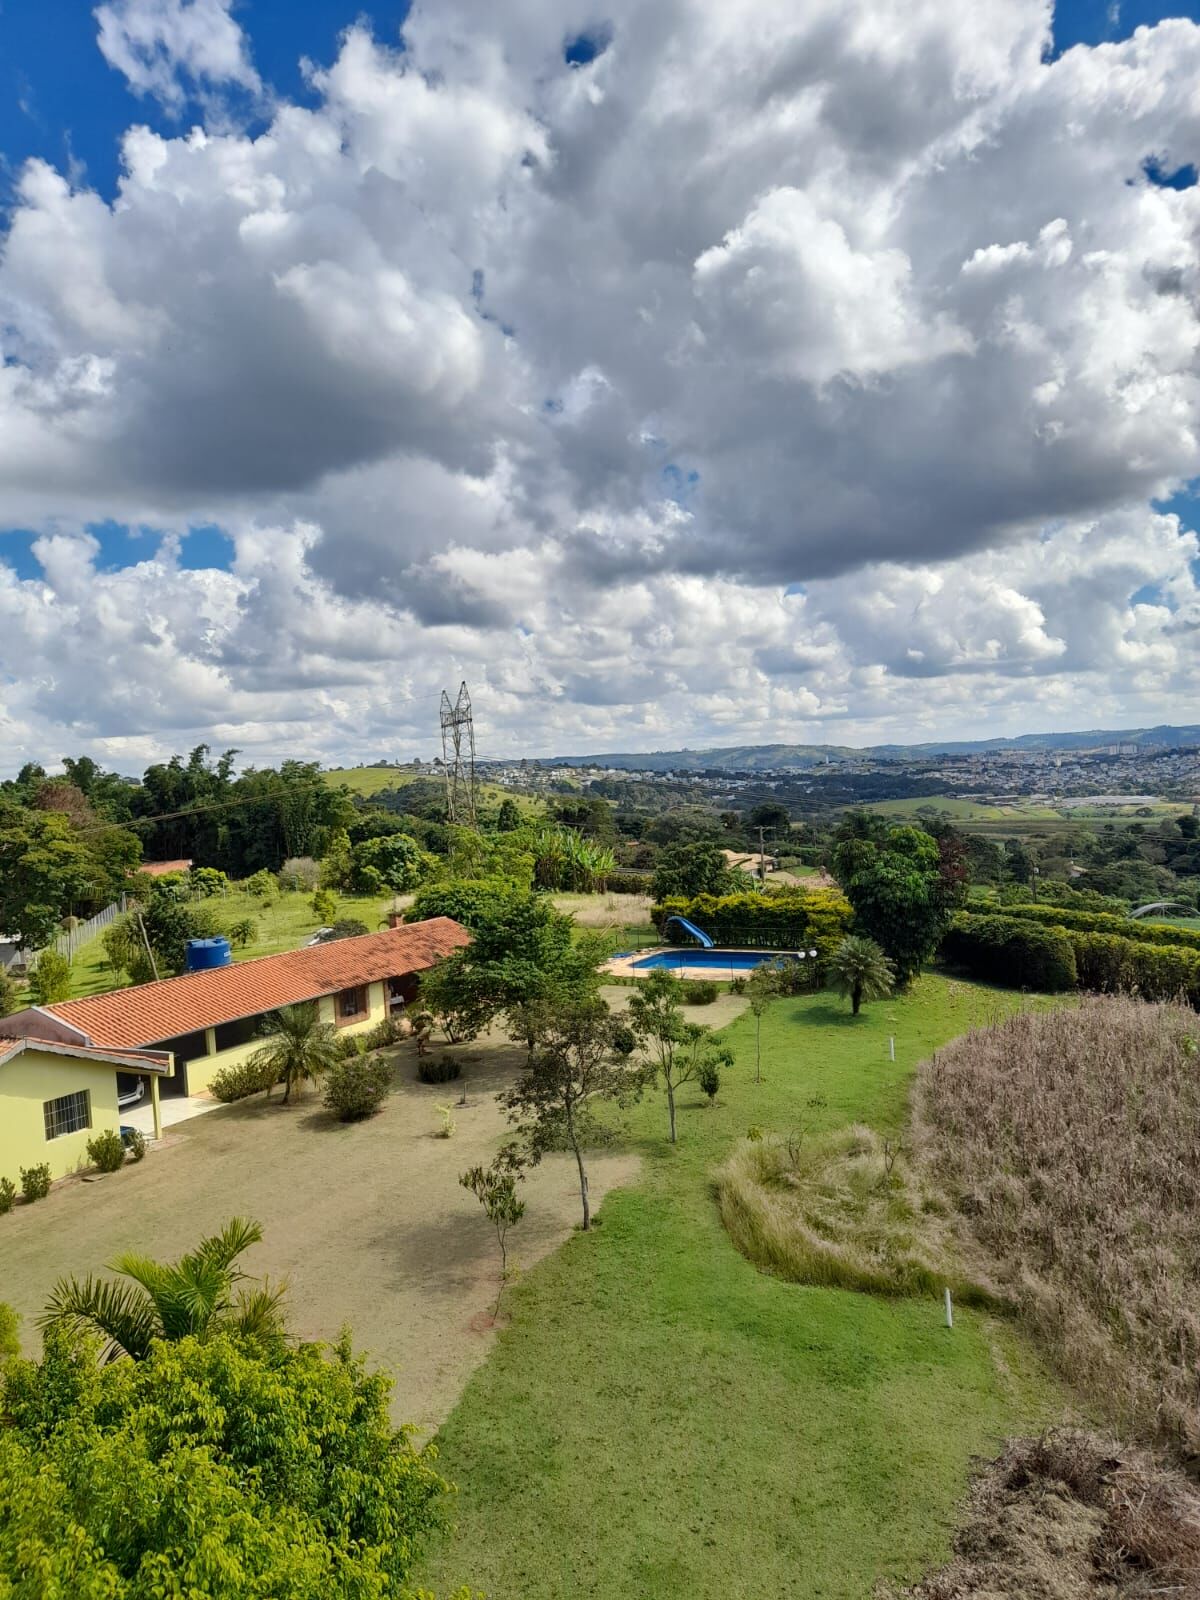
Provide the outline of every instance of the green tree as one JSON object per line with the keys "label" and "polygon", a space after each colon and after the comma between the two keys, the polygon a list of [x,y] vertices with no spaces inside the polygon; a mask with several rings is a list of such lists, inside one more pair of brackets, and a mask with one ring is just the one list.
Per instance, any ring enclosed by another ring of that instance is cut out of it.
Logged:
{"label": "green tree", "polygon": [[858,1016],[863,1001],[883,998],[891,993],[895,979],[895,969],[879,945],[869,938],[851,935],[843,939],[829,962],[827,971],[837,993],[850,997],[853,1015]]}
{"label": "green tree", "polygon": [[498,809],[495,822],[495,828],[497,832],[512,832],[523,827],[523,819],[522,814],[514,799],[510,796],[505,796]]}
{"label": "green tree", "polygon": [[263,1030],[266,1041],[250,1058],[250,1065],[256,1071],[261,1071],[264,1081],[285,1083],[283,1103],[288,1104],[293,1087],[299,1088],[305,1081],[316,1080],[339,1060],[335,1028],[319,1020],[319,1009],[316,1002],[304,1002],[280,1008],[265,1019]]}
{"label": "green tree", "polygon": [[48,1336],[42,1361],[10,1363],[0,1397],[6,1425],[0,1432],[0,1594],[90,1600],[146,1600],[150,1596],[203,1596],[207,1600],[374,1600],[407,1595],[424,1539],[438,1526],[448,1486],[432,1467],[433,1452],[417,1450],[388,1417],[388,1380],[369,1374],[344,1337],[331,1349],[309,1342],[265,1350],[229,1334],[155,1344],[144,1360],[97,1366],[88,1345],[59,1332]]}
{"label": "green tree", "polygon": [[71,968],[69,960],[51,945],[41,953],[28,979],[29,997],[33,1004],[43,1006],[67,999],[71,990]]}
{"label": "green tree", "polygon": [[683,982],[664,968],[651,973],[630,998],[627,1019],[636,1041],[655,1073],[662,1077],[667,1093],[670,1143],[677,1142],[676,1093],[687,1082],[699,1079],[709,1064],[716,1070],[719,1063],[730,1064],[733,1058],[713,1043],[711,1029],[687,1021],[682,1012]]}
{"label": "green tree", "polygon": [[740,885],[740,880],[729,871],[722,848],[714,843],[696,842],[667,845],[661,851],[656,862],[652,883],[652,892],[656,901],[678,896],[689,898],[704,894],[721,895]]}
{"label": "green tree", "polygon": [[18,1001],[19,989],[17,983],[5,969],[0,968],[0,1017],[7,1016],[18,1008]]}
{"label": "green tree", "polygon": [[109,1264],[109,1270],[129,1281],[117,1283],[89,1276],[81,1282],[73,1277],[59,1280],[38,1325],[44,1330],[65,1329],[98,1334],[104,1342],[103,1360],[147,1358],[154,1340],[204,1339],[219,1331],[231,1331],[277,1346],[284,1334],[280,1311],[283,1291],[264,1283],[247,1288],[237,1259],[262,1238],[261,1226],[244,1218],[233,1218],[220,1233],[203,1239],[198,1247],[173,1263],[162,1264],[135,1252],[124,1253]]}
{"label": "green tree", "polygon": [[404,833],[393,834],[365,839],[351,847],[350,887],[359,892],[375,894],[387,889],[397,893],[413,890],[432,867],[432,860],[420,847],[415,839]]}
{"label": "green tree", "polygon": [[476,1165],[460,1175],[460,1184],[474,1193],[494,1231],[501,1254],[500,1285],[492,1319],[498,1316],[503,1292],[507,1279],[507,1235],[520,1222],[525,1212],[525,1203],[518,1197],[516,1184],[524,1179],[524,1162],[514,1146],[510,1145],[500,1151],[488,1167]]}
{"label": "green tree", "polygon": [[337,914],[337,899],[334,893],[326,888],[320,888],[314,894],[311,903],[312,913],[324,924],[331,924]]}
{"label": "green tree", "polygon": [[577,1166],[584,1232],[591,1228],[591,1212],[584,1149],[588,1131],[588,1113],[597,1102],[625,1103],[641,1094],[650,1072],[633,1064],[619,1049],[616,1020],[603,1000],[594,994],[562,998],[556,1007],[540,1019],[526,1070],[500,1099],[527,1142],[531,1162],[538,1162],[546,1151],[566,1146],[573,1153]]}
{"label": "green tree", "polygon": [[788,838],[791,828],[791,818],[787,806],[779,802],[762,802],[752,808],[747,819],[750,830],[756,838],[758,829],[776,833],[780,842]]}
{"label": "green tree", "polygon": [[61,813],[37,811],[0,801],[0,926],[6,934],[16,935],[24,948],[35,951],[50,943],[74,904],[89,897],[97,879],[96,863],[82,839],[78,837],[68,818]]}
{"label": "green tree", "polygon": [[775,962],[762,962],[751,971],[746,982],[746,992],[750,1008],[755,1020],[755,1038],[756,1058],[755,1083],[761,1083],[761,1032],[762,1020],[772,1000],[780,994],[782,973]]}
{"label": "green tree", "polygon": [[845,838],[837,846],[832,857],[835,874],[855,912],[855,930],[878,943],[895,967],[897,985],[904,988],[936,948],[946,924],[946,909],[941,872],[941,858],[937,842],[920,828],[900,827],[890,829],[881,842],[875,838]]}

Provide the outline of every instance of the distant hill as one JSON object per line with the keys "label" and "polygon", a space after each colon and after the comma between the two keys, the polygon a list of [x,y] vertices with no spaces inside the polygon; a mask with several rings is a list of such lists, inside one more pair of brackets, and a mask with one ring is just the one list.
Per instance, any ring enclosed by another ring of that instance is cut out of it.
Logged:
{"label": "distant hill", "polygon": [[638,752],[609,753],[536,759],[537,765],[599,766],[625,770],[661,771],[676,770],[805,770],[831,762],[864,759],[918,760],[937,756],[1016,751],[1089,751],[1115,744],[1185,748],[1200,746],[1200,725],[1161,725],[1150,728],[1035,734],[981,740],[879,745],[861,748],[833,745],[777,744]]}

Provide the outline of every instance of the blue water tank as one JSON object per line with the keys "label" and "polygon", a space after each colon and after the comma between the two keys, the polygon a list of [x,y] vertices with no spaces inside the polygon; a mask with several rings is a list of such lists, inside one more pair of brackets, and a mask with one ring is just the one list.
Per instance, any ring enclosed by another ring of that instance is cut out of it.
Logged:
{"label": "blue water tank", "polygon": [[228,939],[224,937],[187,940],[186,955],[186,967],[188,971],[208,970],[229,965],[232,961],[231,947]]}

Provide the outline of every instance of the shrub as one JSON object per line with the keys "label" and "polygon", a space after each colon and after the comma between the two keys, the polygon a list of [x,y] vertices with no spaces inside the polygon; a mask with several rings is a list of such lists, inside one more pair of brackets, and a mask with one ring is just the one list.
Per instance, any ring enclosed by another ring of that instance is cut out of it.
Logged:
{"label": "shrub", "polygon": [[399,1017],[390,1015],[385,1017],[368,1031],[365,1036],[368,1048],[374,1050],[388,1047],[396,1043],[404,1037],[404,1026]]}
{"label": "shrub", "polygon": [[1038,904],[1005,906],[1004,916],[1080,932],[1103,933],[1142,943],[1172,945],[1200,951],[1200,930],[1172,927],[1110,914]]}
{"label": "shrub", "polygon": [[[692,899],[672,898],[653,905],[650,915],[662,933],[667,917],[676,914],[694,922],[721,945],[748,948],[784,949],[817,948],[822,967],[849,930],[853,914],[848,900],[837,890],[794,889],[768,895],[754,892],[717,896],[702,895]],[[668,942],[686,942],[688,936],[675,923],[662,934]]]}
{"label": "shrub", "polygon": [[683,986],[682,998],[685,1004],[697,1006],[711,1004],[717,999],[719,992],[718,984],[712,980],[688,980]]}
{"label": "shrub", "polygon": [[0,1017],[5,1016],[18,1009],[18,986],[16,982],[7,971],[0,969]]}
{"label": "shrub", "polygon": [[637,1047],[637,1039],[633,1029],[626,1023],[618,1020],[613,1023],[611,1035],[611,1046],[614,1054],[623,1057],[628,1057],[632,1055]]}
{"label": "shrub", "polygon": [[211,1079],[209,1087],[215,1098],[225,1103],[232,1103],[259,1092],[264,1092],[275,1086],[279,1079],[271,1072],[264,1072],[263,1067],[254,1065],[250,1059],[220,1069]]}
{"label": "shrub", "polygon": [[145,1137],[140,1130],[131,1127],[126,1134],[122,1135],[130,1161],[137,1163],[144,1159],[146,1153],[147,1145]]}
{"label": "shrub", "polygon": [[359,919],[350,918],[336,919],[327,932],[323,932],[320,936],[319,942],[323,944],[335,942],[343,939],[363,936],[370,931],[365,923]]}
{"label": "shrub", "polygon": [[312,911],[322,924],[332,924],[337,914],[337,899],[334,893],[326,888],[320,888],[313,896],[311,904]]}
{"label": "shrub", "polygon": [[944,960],[988,981],[1046,992],[1058,992],[1076,987],[1078,979],[1075,956],[1071,941],[1063,931],[1004,917],[959,913],[954,916],[940,946]]}
{"label": "shrub", "polygon": [[33,1005],[48,1005],[65,999],[69,996],[71,984],[71,970],[69,961],[54,948],[50,947],[42,951],[28,979],[29,997]]}
{"label": "shrub", "polygon": [[652,873],[623,868],[616,868],[605,875],[605,885],[607,892],[637,895],[646,895],[651,891]]}
{"label": "shrub", "polygon": [[228,889],[229,883],[227,875],[221,870],[209,867],[194,868],[189,871],[189,881],[191,889],[201,898],[209,898],[223,893]]}
{"label": "shrub", "polygon": [[385,1061],[355,1057],[334,1065],[327,1074],[324,1101],[325,1106],[345,1122],[367,1118],[379,1110],[390,1089],[391,1081],[391,1068]]}
{"label": "shrub", "polygon": [[241,887],[254,898],[267,902],[276,900],[279,890],[275,876],[265,868],[258,871],[245,880]]}
{"label": "shrub", "polygon": [[442,1119],[440,1125],[436,1132],[436,1137],[450,1139],[456,1131],[457,1124],[453,1116],[453,1107],[448,1104],[440,1104],[436,1107]]}
{"label": "shrub", "polygon": [[18,1335],[19,1317],[13,1308],[6,1303],[0,1301],[0,1362],[19,1354],[20,1347]]}
{"label": "shrub", "polygon": [[418,1077],[421,1082],[428,1084],[441,1084],[458,1078],[461,1073],[461,1064],[456,1058],[445,1055],[438,1056],[428,1055],[420,1058],[418,1062]]}
{"label": "shrub", "polygon": [[318,887],[320,876],[320,866],[311,856],[286,859],[279,870],[278,879],[280,889],[291,892],[306,891],[311,892]]}
{"label": "shrub", "polygon": [[126,1157],[126,1148],[118,1132],[107,1128],[87,1141],[87,1158],[100,1172],[107,1173],[117,1171],[124,1165]]}
{"label": "shrub", "polygon": [[31,1203],[46,1197],[49,1193],[51,1183],[50,1166],[44,1163],[30,1168],[22,1168],[20,1172],[21,1190],[26,1203]]}
{"label": "shrub", "polygon": [[747,986],[747,977],[739,974],[731,979],[729,987],[731,993],[737,995],[741,995],[745,993]]}
{"label": "shrub", "polygon": [[14,1208],[17,1191],[16,1187],[11,1179],[5,1177],[0,1179],[0,1214],[6,1214]]}
{"label": "shrub", "polygon": [[229,927],[227,935],[232,945],[236,948],[244,948],[256,939],[259,924],[252,918],[245,918],[234,923]]}
{"label": "shrub", "polygon": [[720,1074],[718,1066],[712,1059],[703,1059],[700,1064],[697,1073],[697,1082],[700,1089],[707,1097],[710,1105],[714,1104],[720,1085]]}
{"label": "shrub", "polygon": [[483,923],[492,920],[503,907],[514,900],[527,898],[526,892],[506,878],[484,878],[480,879],[461,879],[452,882],[427,885],[416,893],[413,903],[405,916],[406,922],[416,922],[436,917],[451,917],[473,932]]}

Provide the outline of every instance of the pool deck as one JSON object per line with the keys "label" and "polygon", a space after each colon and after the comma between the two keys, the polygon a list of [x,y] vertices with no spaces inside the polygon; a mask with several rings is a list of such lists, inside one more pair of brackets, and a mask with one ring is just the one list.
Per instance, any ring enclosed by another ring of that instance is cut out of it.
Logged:
{"label": "pool deck", "polygon": [[[613,957],[603,964],[601,971],[613,978],[627,978],[643,980],[656,970],[668,970],[681,979],[709,980],[727,982],[736,977],[748,977],[750,969],[743,967],[724,967],[710,961],[703,965],[636,969],[636,963],[663,952],[682,953],[686,947],[661,945]],[[794,954],[790,951],[767,952],[761,949],[729,950],[734,956],[751,954],[764,959]]]}

